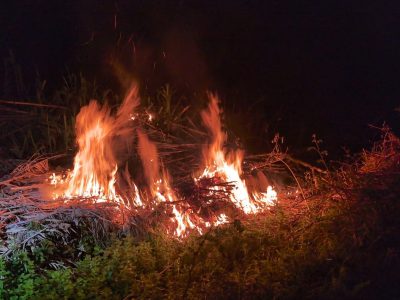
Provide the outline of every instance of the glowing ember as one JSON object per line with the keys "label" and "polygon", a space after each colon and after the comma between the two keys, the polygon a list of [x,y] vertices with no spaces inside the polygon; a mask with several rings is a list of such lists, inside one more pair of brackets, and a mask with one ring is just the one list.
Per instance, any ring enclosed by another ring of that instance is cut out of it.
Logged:
{"label": "glowing ember", "polygon": [[221,214],[216,218],[218,219],[214,222],[214,226],[217,226],[228,223],[228,217],[223,213]]}
{"label": "glowing ember", "polygon": [[151,122],[153,119],[154,118],[152,114],[151,113],[147,113],[148,117],[148,121]]}
{"label": "glowing ember", "polygon": [[[246,214],[258,212],[266,206],[274,203],[277,199],[276,193],[271,186],[268,186],[266,193],[260,192],[253,192],[250,197],[245,181],[241,177],[241,168],[243,157],[243,152],[239,150],[226,156],[223,147],[226,137],[222,129],[220,118],[220,110],[218,104],[218,98],[214,95],[210,95],[210,102],[207,110],[201,112],[203,122],[212,135],[212,143],[203,149],[203,154],[205,167],[201,175],[194,180],[198,181],[202,178],[211,178],[216,177],[225,182],[231,183],[235,186],[231,192],[230,199],[235,206],[242,210]],[[226,187],[217,186],[212,188],[215,190],[226,190]]]}

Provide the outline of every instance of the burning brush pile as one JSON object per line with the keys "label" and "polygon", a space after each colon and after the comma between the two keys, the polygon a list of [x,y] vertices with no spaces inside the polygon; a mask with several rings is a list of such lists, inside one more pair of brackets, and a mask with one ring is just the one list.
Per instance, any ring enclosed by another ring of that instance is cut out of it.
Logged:
{"label": "burning brush pile", "polygon": [[243,173],[244,151],[236,149],[231,150],[224,148],[227,137],[223,129],[218,97],[209,94],[209,105],[201,113],[203,131],[193,139],[202,141],[188,144],[165,133],[151,124],[155,115],[141,111],[137,87],[130,90],[120,107],[115,111],[93,100],[79,112],[76,118],[76,140],[78,148],[71,170],[50,170],[48,161],[52,158],[38,156],[19,166],[8,176],[0,182],[2,200],[0,210],[0,223],[3,241],[2,252],[7,252],[17,243],[24,245],[33,244],[49,235],[59,236],[77,230],[75,225],[86,220],[97,220],[93,226],[138,230],[152,230],[162,228],[169,234],[180,238],[187,237],[190,233],[203,234],[210,228],[255,214],[266,212],[278,199],[277,193],[264,174],[257,167],[247,166],[252,174]]}

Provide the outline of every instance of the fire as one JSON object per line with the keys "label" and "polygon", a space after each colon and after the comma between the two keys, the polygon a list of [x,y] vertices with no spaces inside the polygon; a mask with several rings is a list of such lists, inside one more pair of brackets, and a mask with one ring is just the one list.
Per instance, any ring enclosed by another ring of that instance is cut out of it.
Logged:
{"label": "fire", "polygon": [[[123,199],[117,193],[115,187],[118,164],[115,154],[115,141],[129,135],[132,131],[129,123],[132,112],[139,104],[139,100],[136,88],[132,88],[125,99],[115,116],[111,114],[111,110],[105,105],[101,106],[94,100],[81,109],[76,119],[76,137],[79,150],[75,157],[73,170],[70,172],[65,180],[64,190],[60,193],[64,199],[79,198],[92,198],[97,202],[112,201],[123,205]],[[52,181],[53,184],[58,183],[54,175]],[[135,202],[140,201],[135,198]]]}
{"label": "fire", "polygon": [[264,203],[268,205],[274,205],[277,200],[277,192],[274,190],[272,186],[268,186],[266,192],[256,192],[251,195],[253,195],[253,199],[256,201]]}
{"label": "fire", "polygon": [[[277,195],[271,186],[268,186],[266,192],[254,192],[250,195],[245,181],[241,177],[242,172],[241,167],[243,159],[243,151],[238,150],[226,156],[223,145],[226,140],[226,134],[222,131],[222,127],[220,117],[221,112],[219,106],[219,99],[214,95],[210,95],[210,102],[208,108],[201,113],[202,121],[211,134],[212,138],[211,144],[203,148],[203,158],[205,166],[201,174],[196,180],[203,178],[208,178],[219,177],[222,181],[234,184],[234,188],[230,195],[230,199],[235,206],[243,211],[245,214],[256,213],[263,209],[265,206],[273,204],[277,199]],[[227,188],[218,186],[212,188],[215,190],[223,190]]]}
{"label": "fire", "polygon": [[[76,135],[78,151],[74,159],[74,165],[72,171],[61,175],[52,174],[49,179],[50,184],[54,187],[53,197],[67,201],[73,199],[89,198],[96,202],[114,202],[121,208],[128,207],[137,209],[141,208],[153,210],[157,207],[162,207],[168,219],[167,232],[171,233],[178,237],[185,237],[191,232],[203,233],[208,228],[228,223],[230,218],[225,213],[220,211],[205,215],[201,213],[201,207],[194,210],[189,202],[179,196],[172,186],[172,181],[163,165],[159,157],[156,144],[151,141],[143,129],[136,130],[138,140],[137,149],[143,168],[143,178],[147,184],[139,189],[131,179],[127,164],[124,173],[118,170],[119,163],[116,152],[121,144],[130,143],[129,138],[135,135],[132,125],[139,115],[134,109],[140,104],[137,89],[133,87],[115,114],[105,105],[101,106],[94,100],[80,110],[76,120]],[[208,108],[201,112],[202,120],[211,134],[212,139],[209,145],[203,147],[203,159],[204,167],[199,176],[194,178],[195,184],[204,178],[216,178],[223,183],[227,183],[229,187],[222,185],[212,187],[211,190],[221,191],[228,195],[231,202],[245,214],[257,213],[274,204],[278,196],[271,186],[265,186],[266,177],[260,177],[266,190],[262,191],[253,191],[242,177],[242,171],[243,151],[239,150],[227,153],[223,147],[226,140],[226,135],[222,129],[220,116],[221,112],[218,105],[218,98],[211,94]],[[127,183],[127,191],[122,192],[117,179]],[[154,115],[146,112],[149,123],[154,119]],[[258,182],[260,178],[251,180]]]}
{"label": "fire", "polygon": [[219,215],[213,225],[216,226],[222,225],[223,224],[228,223],[228,217],[223,213]]}
{"label": "fire", "polygon": [[152,197],[159,203],[166,203],[171,205],[172,211],[171,223],[175,226],[173,232],[177,237],[182,237],[186,234],[188,230],[195,230],[201,234],[202,232],[201,226],[195,225],[197,223],[191,213],[191,209],[182,204],[177,204],[179,199],[171,187],[169,176],[165,170],[160,171],[157,148],[155,144],[149,140],[146,134],[139,130],[138,135],[139,142],[138,145],[138,151],[141,159],[145,174],[150,190]]}

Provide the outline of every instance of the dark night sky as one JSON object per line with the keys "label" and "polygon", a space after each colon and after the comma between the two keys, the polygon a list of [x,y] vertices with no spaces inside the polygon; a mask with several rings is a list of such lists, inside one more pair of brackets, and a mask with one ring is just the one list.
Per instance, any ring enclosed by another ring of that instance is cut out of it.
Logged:
{"label": "dark night sky", "polygon": [[400,4],[396,1],[289,1],[175,1],[122,0],[116,1],[32,1],[3,4],[0,14],[0,57],[7,58],[11,49],[27,80],[35,77],[36,69],[49,83],[49,87],[59,85],[67,66],[70,70],[79,70],[107,83],[111,72],[110,62],[117,57],[121,64],[140,79],[142,87],[150,89],[165,82],[192,91],[211,89],[218,90],[225,100],[236,99],[234,105],[242,109],[254,104],[258,112],[262,112],[272,131],[278,130],[290,138],[293,144],[304,144],[310,140],[311,133],[317,132],[333,147],[348,145],[356,148],[367,143],[370,136],[369,124],[380,125],[385,120],[398,130],[399,114],[393,110],[400,105],[400,87],[398,83],[400,68]]}

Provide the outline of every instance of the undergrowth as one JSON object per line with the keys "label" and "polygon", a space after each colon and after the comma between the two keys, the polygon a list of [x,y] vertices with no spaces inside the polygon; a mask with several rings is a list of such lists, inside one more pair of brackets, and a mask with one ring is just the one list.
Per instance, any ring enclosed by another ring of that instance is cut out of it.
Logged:
{"label": "undergrowth", "polygon": [[[121,238],[114,237],[106,247],[96,246],[93,242],[84,255],[69,265],[51,266],[42,262],[53,259],[57,245],[44,245],[33,253],[21,251],[14,253],[10,260],[0,262],[1,294],[4,299],[153,299],[165,298],[178,299],[391,299],[400,298],[399,280],[400,220],[400,203],[397,197],[400,191],[399,152],[394,152],[400,144],[395,136],[383,130],[383,140],[370,151],[365,151],[356,163],[344,165],[325,178],[325,183],[311,196],[297,205],[282,200],[265,215],[253,217],[244,221],[237,220],[225,226],[213,229],[201,236],[192,236],[184,240],[178,240],[159,233],[152,233],[139,239],[131,235]],[[391,163],[377,165],[373,160],[382,160],[386,154]]]}
{"label": "undergrowth", "polygon": [[[61,247],[56,241],[43,240],[40,247],[14,251],[10,257],[0,258],[0,299],[200,299],[400,299],[400,234],[400,204],[398,197],[400,190],[400,140],[384,127],[381,140],[369,151],[365,151],[356,158],[333,169],[325,160],[326,154],[321,148],[321,141],[314,136],[312,149],[319,155],[321,168],[309,168],[310,173],[296,179],[304,199],[294,203],[282,196],[277,204],[268,213],[212,229],[202,236],[192,236],[183,240],[178,240],[156,231],[142,235],[128,234],[99,241],[83,227],[73,229],[79,231],[77,240]],[[102,99],[116,105],[121,98],[107,90],[100,90],[95,83],[86,81],[83,76],[67,75],[64,86],[51,96],[53,104],[66,109],[46,107],[47,97],[43,92],[46,83],[39,80],[36,103],[44,105],[22,111],[10,110],[20,117],[24,126],[12,129],[3,121],[1,139],[15,157],[24,157],[34,152],[69,152],[73,146],[75,116],[80,108],[93,98]],[[159,119],[154,123],[166,132],[172,131],[185,119],[188,107],[174,100],[176,96],[172,88],[167,85],[153,98],[143,98],[148,113],[155,112]],[[18,89],[23,93],[24,85],[19,81]],[[17,68],[14,73],[21,77]]]}
{"label": "undergrowth", "polygon": [[[120,95],[109,88],[97,84],[96,80],[89,80],[81,73],[74,73],[67,71],[60,86],[54,90],[47,89],[47,81],[42,79],[38,73],[33,83],[27,84],[20,70],[20,66],[11,51],[9,57],[4,60],[5,80],[0,95],[8,100],[0,99],[0,140],[1,144],[0,149],[8,158],[25,158],[38,153],[72,153],[75,147],[75,118],[81,108],[94,99],[99,100],[102,104],[107,103],[111,108],[118,107],[122,102],[124,95]],[[165,84],[153,95],[142,94],[142,107],[143,113],[156,115],[157,119],[153,121],[154,125],[167,133],[174,131],[174,125],[182,124],[190,107],[186,98],[177,94],[169,84]]]}

